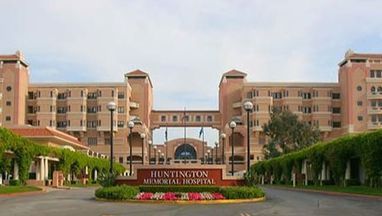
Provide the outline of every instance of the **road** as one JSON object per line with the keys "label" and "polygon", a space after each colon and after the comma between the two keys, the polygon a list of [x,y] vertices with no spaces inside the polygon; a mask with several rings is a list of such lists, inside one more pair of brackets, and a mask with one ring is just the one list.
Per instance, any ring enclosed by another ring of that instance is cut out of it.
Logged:
{"label": "road", "polygon": [[151,215],[159,216],[164,215],[184,215],[188,216],[203,215],[236,216],[275,215],[333,215],[340,216],[365,215],[369,216],[376,215],[382,215],[382,201],[356,197],[342,196],[336,196],[313,193],[282,190],[282,189],[265,188],[267,196],[267,201],[259,203],[227,204],[223,205],[177,205],[155,204],[122,203],[114,202],[102,202],[94,200],[94,188],[80,188],[82,189],[62,190],[49,192],[38,195],[20,196],[8,198],[0,197],[0,216],[26,216],[42,215],[67,216],[105,215],[103,216],[120,215],[148,216]]}

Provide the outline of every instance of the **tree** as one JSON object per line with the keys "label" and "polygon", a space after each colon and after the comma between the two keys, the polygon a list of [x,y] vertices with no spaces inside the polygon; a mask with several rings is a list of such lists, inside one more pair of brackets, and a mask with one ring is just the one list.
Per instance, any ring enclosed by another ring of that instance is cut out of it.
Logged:
{"label": "tree", "polygon": [[269,122],[263,126],[263,130],[266,135],[271,139],[264,147],[264,152],[266,159],[273,158],[281,155],[287,153],[312,145],[320,140],[320,133],[318,128],[312,126],[306,123],[299,120],[298,116],[289,111],[282,111],[277,108],[272,108],[271,118]]}

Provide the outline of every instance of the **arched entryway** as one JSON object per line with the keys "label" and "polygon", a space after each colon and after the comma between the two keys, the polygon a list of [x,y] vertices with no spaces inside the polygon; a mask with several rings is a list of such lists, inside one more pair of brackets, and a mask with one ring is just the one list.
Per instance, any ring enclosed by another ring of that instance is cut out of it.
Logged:
{"label": "arched entryway", "polygon": [[188,144],[183,144],[179,146],[178,146],[175,152],[175,156],[173,157],[177,160],[178,159],[196,159],[197,157],[196,151],[194,147],[192,145]]}

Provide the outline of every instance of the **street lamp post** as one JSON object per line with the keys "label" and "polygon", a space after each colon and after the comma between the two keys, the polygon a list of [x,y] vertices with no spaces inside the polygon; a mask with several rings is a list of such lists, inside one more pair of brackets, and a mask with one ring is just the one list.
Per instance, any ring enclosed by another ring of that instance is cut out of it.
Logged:
{"label": "street lamp post", "polygon": [[116,106],[115,102],[112,101],[107,104],[107,108],[110,112],[111,113],[110,124],[111,124],[110,131],[110,169],[109,171],[111,175],[113,172],[113,112],[115,111],[116,107]]}
{"label": "street lamp post", "polygon": [[156,154],[157,150],[157,146],[155,144],[153,148],[154,148],[154,155],[155,159],[154,160],[154,164],[156,164],[157,158]]}
{"label": "street lamp post", "polygon": [[243,105],[244,110],[247,112],[247,173],[249,172],[250,166],[250,124],[250,113],[253,109],[253,105],[252,102],[248,101],[246,101]]}
{"label": "street lamp post", "polygon": [[220,137],[222,140],[222,145],[221,143],[222,151],[222,164],[225,164],[225,142],[226,134],[224,133],[223,132],[220,136]]}
{"label": "street lamp post", "polygon": [[219,143],[217,142],[215,142],[215,163],[217,163],[218,153],[218,147]]}
{"label": "street lamp post", "polygon": [[131,177],[132,174],[132,142],[131,140],[132,130],[134,126],[135,125],[133,121],[129,121],[128,124],[129,130],[130,128],[129,139],[129,157],[130,155],[129,160],[129,173]]}
{"label": "street lamp post", "polygon": [[141,157],[142,157],[141,163],[144,164],[144,141],[146,134],[145,133],[141,133],[140,136],[142,140],[142,152],[141,155],[142,153]]}
{"label": "street lamp post", "polygon": [[150,140],[148,141],[149,149],[149,157],[148,155],[149,159],[149,166],[151,163],[151,149],[152,141]]}
{"label": "street lamp post", "polygon": [[211,163],[210,162],[210,155],[211,151],[209,150],[207,150],[208,157],[207,158],[207,164]]}
{"label": "street lamp post", "polygon": [[158,164],[160,164],[161,154],[161,150],[159,148],[158,150]]}
{"label": "street lamp post", "polygon": [[231,147],[232,145],[231,149],[232,147],[231,152],[232,150],[231,155],[231,167],[232,177],[234,174],[234,130],[236,126],[236,123],[233,121],[232,120],[229,124],[229,126],[232,130],[231,139]]}

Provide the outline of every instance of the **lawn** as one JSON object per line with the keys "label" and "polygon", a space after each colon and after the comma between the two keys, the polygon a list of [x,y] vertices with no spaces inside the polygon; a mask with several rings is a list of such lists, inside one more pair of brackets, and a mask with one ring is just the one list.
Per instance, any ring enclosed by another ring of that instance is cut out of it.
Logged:
{"label": "lawn", "polygon": [[8,194],[24,192],[39,191],[42,189],[32,186],[0,186],[0,194]]}
{"label": "lawn", "polygon": [[[332,185],[316,186],[312,185],[306,186],[299,185],[295,188],[302,189],[307,189],[321,191],[325,191],[338,192],[356,194],[371,195],[378,196],[382,196],[382,188],[373,188],[366,186],[353,186],[343,187]],[[276,185],[274,186],[293,188],[293,186],[291,185]]]}

